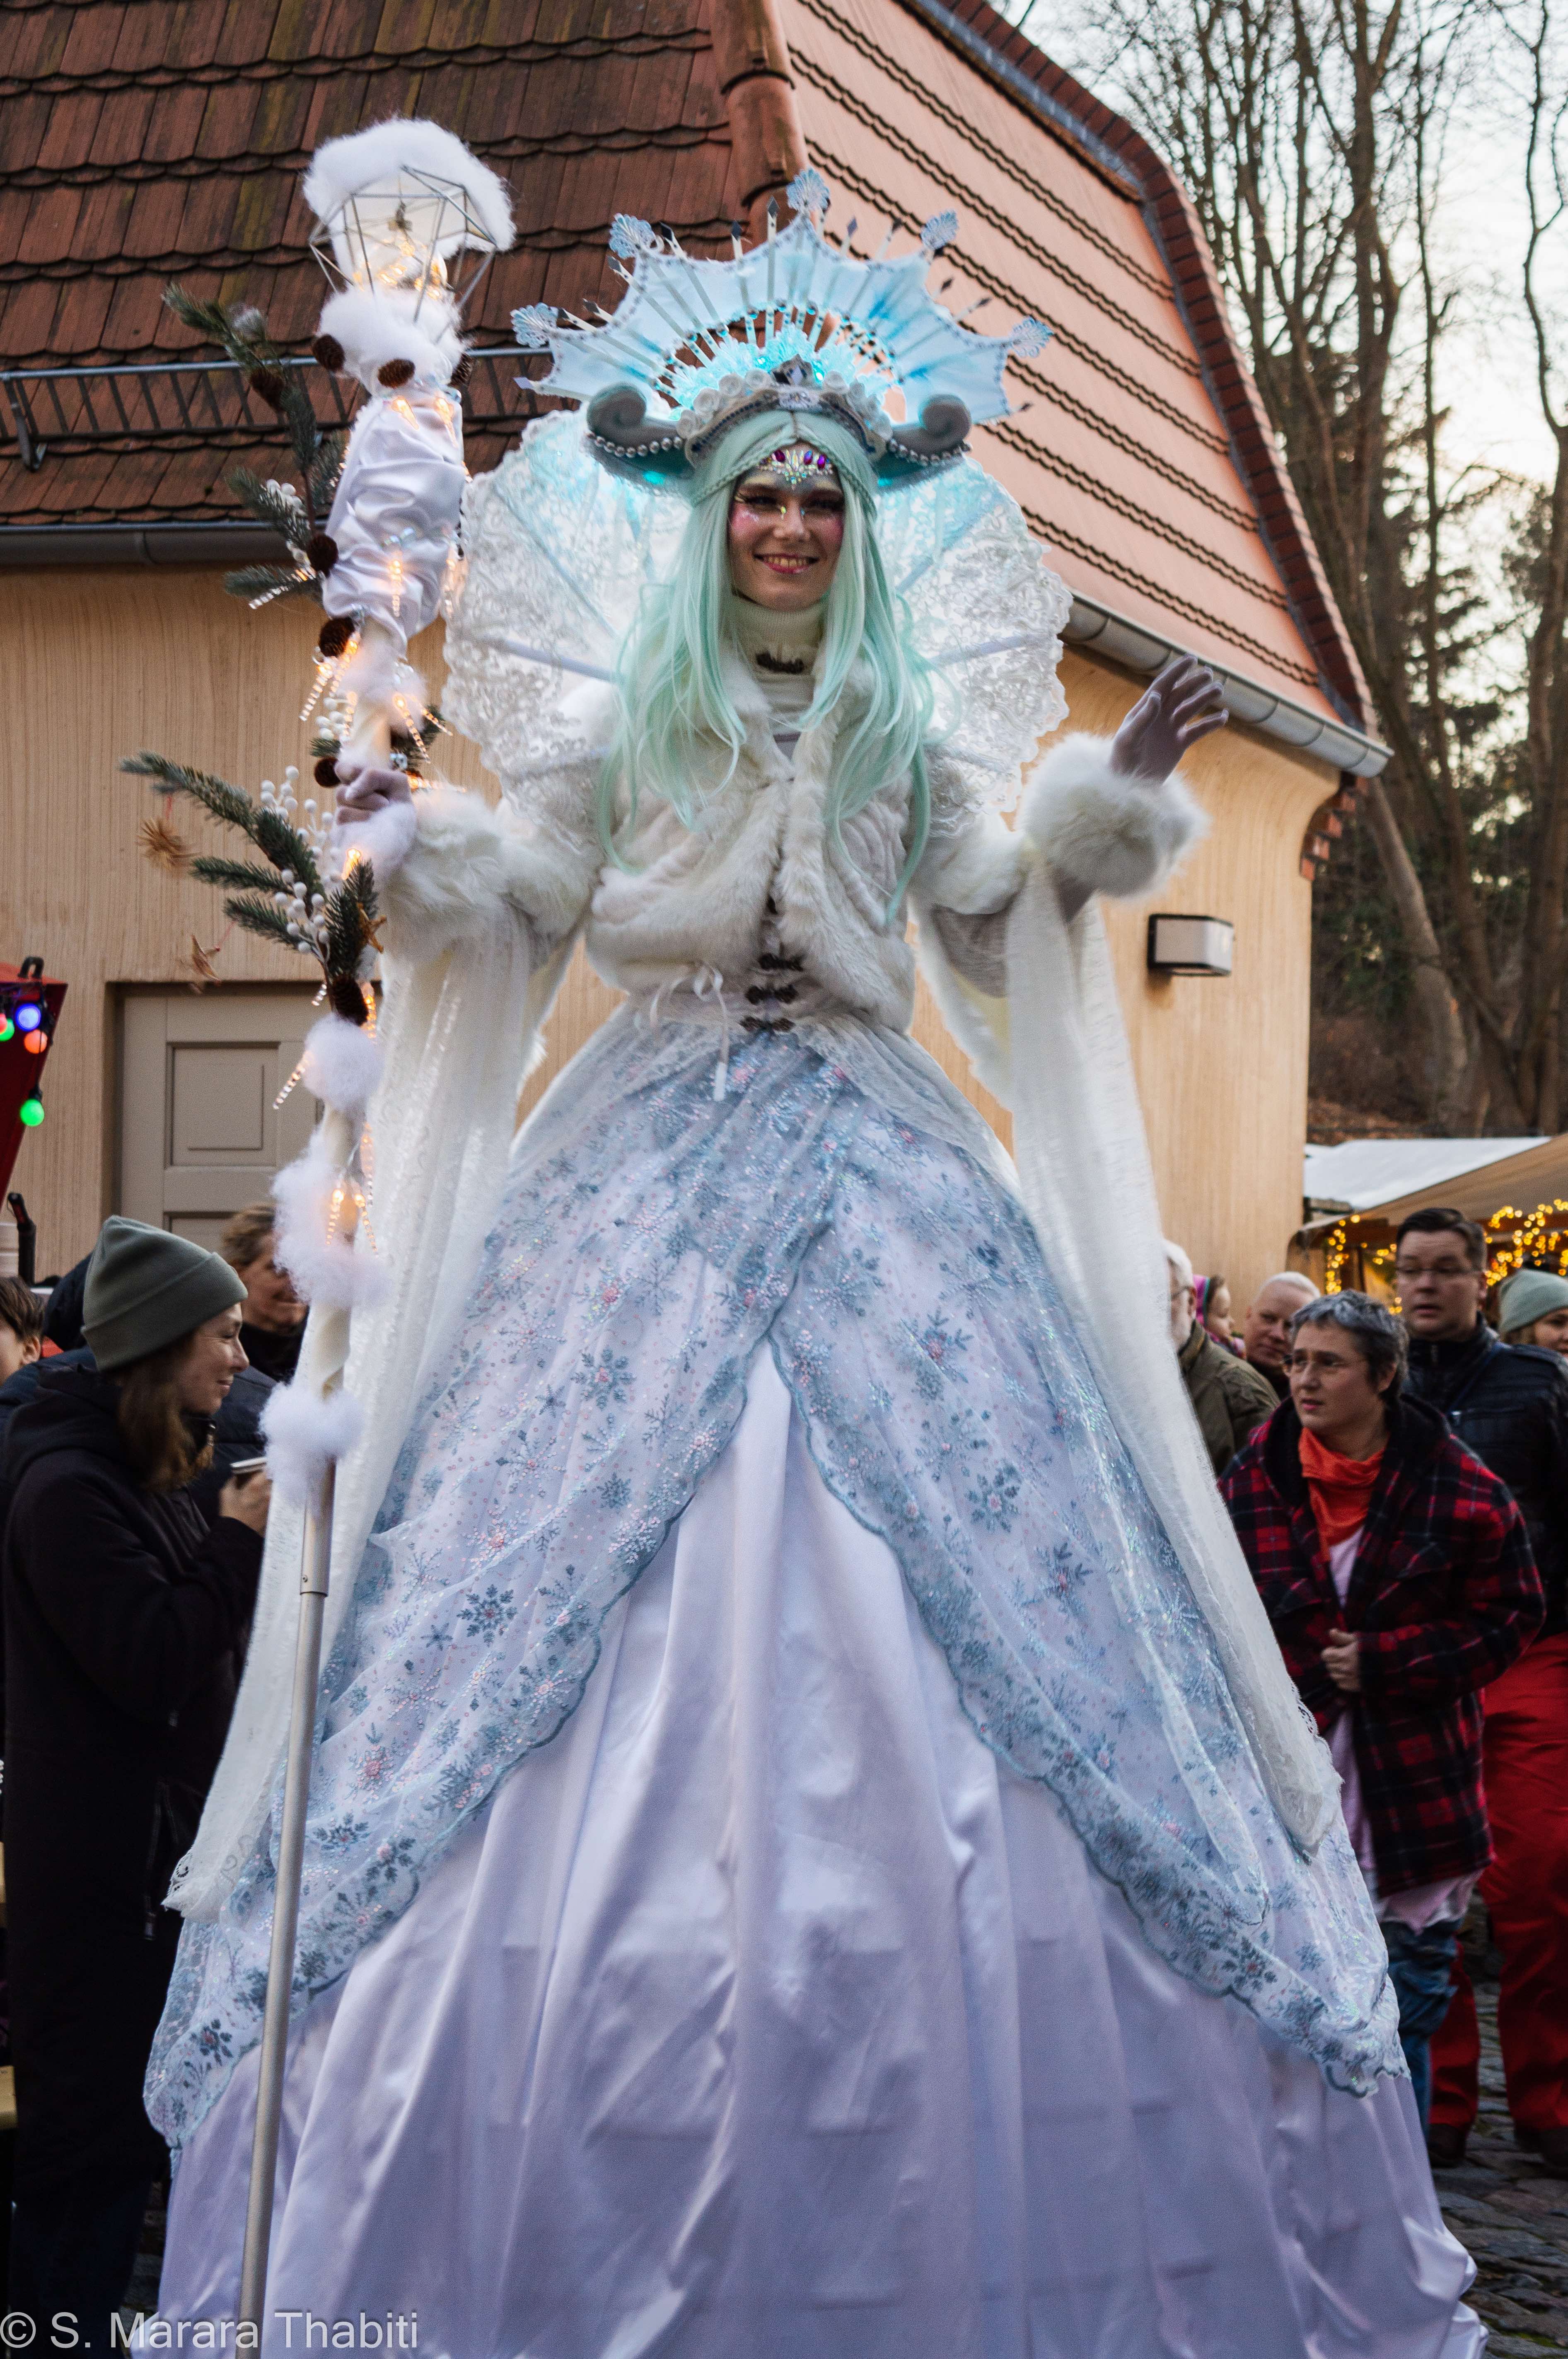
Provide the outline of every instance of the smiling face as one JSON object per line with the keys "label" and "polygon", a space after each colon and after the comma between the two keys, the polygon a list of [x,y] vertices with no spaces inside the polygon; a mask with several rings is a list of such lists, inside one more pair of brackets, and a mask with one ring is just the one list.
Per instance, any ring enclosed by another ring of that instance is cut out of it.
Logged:
{"label": "smiling face", "polygon": [[794,482],[770,463],[743,475],[731,495],[728,530],[731,583],[738,595],[773,612],[798,613],[819,603],[831,586],[844,537],[844,494],[833,470],[813,470],[815,480]]}
{"label": "smiling face", "polygon": [[238,1305],[209,1319],[191,1334],[185,1356],[177,1369],[175,1379],[181,1408],[197,1416],[214,1417],[226,1397],[235,1375],[250,1364],[238,1340],[243,1312]]}
{"label": "smiling face", "polygon": [[287,1271],[274,1258],[274,1238],[269,1234],[256,1256],[236,1271],[246,1290],[245,1321],[256,1328],[271,1333],[292,1333],[304,1322],[308,1308],[297,1296]]}

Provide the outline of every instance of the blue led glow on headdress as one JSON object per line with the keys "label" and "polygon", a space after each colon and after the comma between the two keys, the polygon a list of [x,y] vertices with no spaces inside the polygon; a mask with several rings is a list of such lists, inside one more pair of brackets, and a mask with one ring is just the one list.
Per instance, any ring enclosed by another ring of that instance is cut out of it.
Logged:
{"label": "blue led glow on headdress", "polygon": [[[946,212],[927,223],[914,249],[892,258],[892,234],[867,259],[849,252],[854,223],[838,245],[823,231],[830,194],[821,174],[807,168],[789,185],[793,219],[780,231],[771,209],[766,239],[748,252],[736,235],[731,261],[694,258],[673,237],[625,214],[615,217],[609,245],[628,289],[616,310],[596,324],[538,304],[513,314],[520,345],[552,356],[552,368],[535,387],[585,404],[595,454],[643,474],[683,473],[700,462],[716,440],[741,419],[771,409],[830,416],[854,431],[883,478],[925,472],[960,455],[968,426],[1009,412],[1002,375],[1010,356],[1038,353],[1051,330],[1027,319],[1006,336],[986,337],[967,328],[931,294],[926,282],[932,259],[957,235],[957,215]],[[889,395],[903,408],[903,421],[889,412]]]}

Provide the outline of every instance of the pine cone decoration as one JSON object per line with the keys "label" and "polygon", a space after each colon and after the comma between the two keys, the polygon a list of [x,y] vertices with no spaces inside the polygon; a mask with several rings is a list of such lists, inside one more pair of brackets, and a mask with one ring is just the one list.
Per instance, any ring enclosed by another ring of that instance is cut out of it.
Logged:
{"label": "pine cone decoration", "polygon": [[334,660],[344,653],[353,636],[353,625],[347,616],[330,616],[324,622],[319,634],[318,646],[319,653],[328,659]]}
{"label": "pine cone decoration", "polygon": [[344,349],[335,337],[323,332],[315,339],[312,347],[313,355],[319,364],[330,373],[338,374],[343,370],[345,360]]}
{"label": "pine cone decoration", "polygon": [[329,575],[338,560],[339,550],[335,539],[326,532],[318,530],[310,535],[306,544],[306,554],[318,575]]}
{"label": "pine cone decoration", "polygon": [[249,387],[276,411],[280,406],[284,391],[284,382],[280,373],[269,367],[262,366],[250,372],[247,380]]}
{"label": "pine cone decoration", "polygon": [[404,358],[395,358],[383,364],[377,371],[377,382],[389,389],[395,389],[409,382],[416,374],[415,363]]}
{"label": "pine cone decoration", "polygon": [[460,389],[467,385],[472,374],[472,357],[465,352],[452,369],[449,383],[455,388]]}
{"label": "pine cone decoration", "polygon": [[362,1027],[367,1022],[367,1014],[364,992],[357,978],[341,974],[330,980],[328,993],[329,1002],[334,1012],[350,1022]]}
{"label": "pine cone decoration", "polygon": [[316,783],[325,788],[335,788],[339,782],[334,758],[329,756],[318,760],[314,766],[313,777]]}

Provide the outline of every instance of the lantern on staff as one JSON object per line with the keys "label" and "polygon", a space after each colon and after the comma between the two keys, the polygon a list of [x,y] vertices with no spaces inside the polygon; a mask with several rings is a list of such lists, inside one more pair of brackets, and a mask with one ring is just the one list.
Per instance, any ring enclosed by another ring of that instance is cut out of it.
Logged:
{"label": "lantern on staff", "polygon": [[353,374],[373,393],[409,385],[447,385],[461,361],[458,329],[461,312],[496,253],[509,248],[513,238],[510,196],[503,183],[449,132],[433,122],[393,120],[329,143],[317,153],[302,188],[318,221],[310,247],[336,291],[323,310],[316,352],[324,365]]}

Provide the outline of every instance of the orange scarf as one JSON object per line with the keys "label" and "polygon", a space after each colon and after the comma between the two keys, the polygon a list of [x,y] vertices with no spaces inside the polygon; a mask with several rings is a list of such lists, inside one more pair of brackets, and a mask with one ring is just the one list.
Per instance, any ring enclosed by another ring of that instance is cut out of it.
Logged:
{"label": "orange scarf", "polygon": [[1300,1438],[1300,1462],[1308,1485],[1311,1505],[1325,1550],[1331,1550],[1358,1529],[1364,1522],[1384,1454],[1382,1448],[1366,1460],[1353,1460],[1329,1448],[1303,1427]]}

